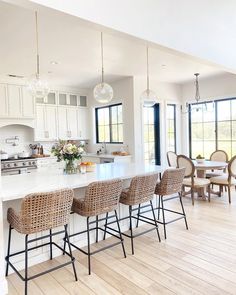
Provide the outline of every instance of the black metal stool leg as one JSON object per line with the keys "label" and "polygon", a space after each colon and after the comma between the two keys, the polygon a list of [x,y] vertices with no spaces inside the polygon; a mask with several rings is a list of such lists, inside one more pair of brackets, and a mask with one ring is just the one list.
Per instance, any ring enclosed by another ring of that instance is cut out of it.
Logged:
{"label": "black metal stool leg", "polygon": [[163,196],[160,196],[161,200],[162,212],[163,221],[164,235],[165,240],[166,238],[166,225],[165,218],[164,207]]}
{"label": "black metal stool leg", "polygon": [[[50,259],[51,261],[53,257],[52,256],[52,229],[49,230],[50,236]],[[65,250],[65,249],[64,248],[64,250]]]}
{"label": "black metal stool leg", "polygon": [[66,245],[66,237],[65,235],[64,240],[63,251],[63,255],[65,255]]}
{"label": "black metal stool leg", "polygon": [[[9,225],[9,229],[8,242],[7,257],[9,259],[10,252],[11,240],[11,234],[13,227],[12,229],[11,225]],[[8,276],[9,265],[7,261],[6,268],[6,274],[4,275]]]}
{"label": "black metal stool leg", "polygon": [[160,194],[158,197],[158,221],[160,218]]}
{"label": "black metal stool leg", "polygon": [[137,218],[138,218],[136,224],[136,228],[138,228],[139,221],[139,217],[141,204],[140,203],[138,207],[138,211]]}
{"label": "black metal stool leg", "polygon": [[28,235],[25,235],[25,295],[29,294],[28,293]]}
{"label": "black metal stool leg", "polygon": [[106,237],[106,233],[107,227],[108,217],[109,213],[107,211],[106,216],[105,227],[104,236],[103,234],[103,239],[104,241]]}
{"label": "black metal stool leg", "polygon": [[179,193],[179,198],[182,209],[182,210],[184,217],[186,228],[188,231],[188,226],[185,212],[182,200],[182,195],[183,194]]}
{"label": "black metal stool leg", "polygon": [[91,273],[91,261],[90,246],[90,236],[89,221],[89,217],[87,217],[87,234],[88,250],[88,270],[90,276]]}
{"label": "black metal stool leg", "polygon": [[96,217],[96,243],[98,243],[98,214]]}
{"label": "black metal stool leg", "polygon": [[159,231],[158,224],[156,220],[155,214],[152,202],[152,200],[150,200],[150,203],[152,211],[153,217],[156,227],[157,234],[158,236],[159,242],[161,242],[160,234]]}
{"label": "black metal stool leg", "polygon": [[124,255],[125,259],[126,257],[126,253],[124,245],[124,243],[120,228],[119,221],[116,209],[115,211],[115,215],[118,229],[120,238],[122,242],[122,247]]}
{"label": "black metal stool leg", "polygon": [[134,254],[134,250],[133,237],[132,222],[132,207],[130,204],[129,208],[129,212],[130,226],[131,238],[131,242],[132,256]]}
{"label": "black metal stool leg", "polygon": [[73,270],[75,278],[75,281],[78,281],[77,275],[74,263],[75,258],[74,260],[72,253],[71,246],[68,233],[68,226],[67,224],[64,226],[65,230],[65,239],[67,240],[68,244],[69,251],[71,258]]}

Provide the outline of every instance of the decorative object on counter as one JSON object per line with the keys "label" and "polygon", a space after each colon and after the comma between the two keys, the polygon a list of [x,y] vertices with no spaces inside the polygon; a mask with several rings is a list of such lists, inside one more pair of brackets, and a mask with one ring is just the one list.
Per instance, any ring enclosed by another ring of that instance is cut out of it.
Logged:
{"label": "decorative object on counter", "polygon": [[36,73],[33,77],[29,82],[27,87],[29,92],[36,98],[43,99],[48,95],[49,91],[49,87],[47,81],[41,79],[40,74],[40,67],[39,48],[38,20],[37,10],[35,13],[35,19],[36,39],[36,53],[37,51],[36,58]]}
{"label": "decorative object on counter", "polygon": [[[82,162],[80,165],[80,171],[81,173],[90,172],[94,172],[96,167],[96,163],[92,162]],[[85,172],[81,172],[83,171],[85,170]]]}
{"label": "decorative object on counter", "polygon": [[27,152],[23,151],[17,155],[19,156],[17,157],[22,158],[26,158],[30,157],[30,152]]}
{"label": "decorative object on counter", "polygon": [[128,152],[124,151],[116,151],[112,152],[112,155],[117,156],[127,156],[130,154]]}
{"label": "decorative object on counter", "polygon": [[57,161],[59,162],[63,160],[65,161],[65,167],[64,172],[67,174],[73,174],[77,173],[77,166],[75,162],[76,160],[80,160],[81,159],[84,152],[84,150],[82,146],[81,145],[77,146],[76,144],[65,142],[67,141],[59,141],[59,143],[52,147],[52,148],[51,152],[57,157]]}
{"label": "decorative object on counter", "polygon": [[197,163],[204,163],[205,159],[204,157],[199,154],[196,158]]}
{"label": "decorative object on counter", "polygon": [[141,100],[144,106],[147,107],[153,107],[157,100],[157,96],[156,96],[155,92],[150,89],[149,76],[149,48],[147,45],[146,51],[146,55],[147,61],[146,59],[147,65],[147,88],[141,95]]}
{"label": "decorative object on counter", "polygon": [[103,34],[101,31],[101,54],[102,72],[101,83],[97,84],[94,89],[93,92],[95,100],[96,100],[100,103],[107,103],[111,101],[113,97],[113,91],[112,87],[108,84],[104,82],[104,70],[103,51]]}

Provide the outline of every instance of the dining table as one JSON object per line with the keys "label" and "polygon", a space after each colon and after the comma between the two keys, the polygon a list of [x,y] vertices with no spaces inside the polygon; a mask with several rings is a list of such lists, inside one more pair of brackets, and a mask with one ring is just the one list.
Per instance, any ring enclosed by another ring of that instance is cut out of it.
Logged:
{"label": "dining table", "polygon": [[[220,170],[224,170],[227,168],[228,164],[227,162],[215,161],[206,160],[202,162],[199,162],[195,160],[193,160],[193,163],[195,167],[196,171],[197,177],[202,178],[206,178],[206,173],[207,171]],[[201,197],[205,198],[206,197],[205,190],[206,189],[202,188],[198,190],[198,196]],[[211,188],[210,192],[217,195],[220,195],[220,193],[212,190]]]}

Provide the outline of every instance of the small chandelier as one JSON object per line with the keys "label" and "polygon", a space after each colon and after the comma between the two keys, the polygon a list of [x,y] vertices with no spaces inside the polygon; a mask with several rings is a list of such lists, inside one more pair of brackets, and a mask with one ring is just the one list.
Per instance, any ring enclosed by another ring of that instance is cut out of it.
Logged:
{"label": "small chandelier", "polygon": [[32,77],[28,83],[27,87],[28,91],[32,94],[33,97],[42,99],[47,96],[50,90],[48,85],[47,81],[41,79],[40,74],[40,62],[39,51],[38,24],[38,19],[37,10],[35,13],[35,19],[36,39],[36,74],[32,76]]}
{"label": "small chandelier", "polygon": [[187,103],[185,105],[185,111],[183,111],[182,105],[181,108],[182,113],[188,113],[194,111],[198,112],[199,111],[207,111],[207,105],[206,101],[203,105],[203,103],[200,103],[200,99],[199,82],[198,78],[200,74],[198,73],[196,73],[194,74],[195,78],[195,97],[196,103],[191,104]]}
{"label": "small chandelier", "polygon": [[97,84],[94,88],[93,92],[95,100],[99,102],[100,103],[107,103],[111,101],[113,97],[113,91],[112,87],[108,84],[104,82],[104,66],[103,47],[103,34],[101,31],[101,56],[102,70],[101,83]]}
{"label": "small chandelier", "polygon": [[157,100],[157,97],[154,91],[151,90],[149,86],[150,82],[149,84],[149,49],[148,45],[146,50],[147,64],[147,89],[144,91],[142,93],[140,99],[141,97],[141,101],[145,107],[150,107],[154,106]]}

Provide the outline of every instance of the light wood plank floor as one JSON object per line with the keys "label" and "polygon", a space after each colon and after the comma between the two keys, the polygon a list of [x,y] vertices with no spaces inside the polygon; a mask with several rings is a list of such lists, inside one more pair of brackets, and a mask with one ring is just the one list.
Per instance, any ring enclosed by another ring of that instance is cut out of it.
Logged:
{"label": "light wood plank floor", "polygon": [[[161,226],[162,242],[158,242],[155,230],[135,239],[135,256],[130,255],[130,239],[125,240],[128,257],[124,260],[120,246],[96,254],[92,259],[92,276],[87,276],[87,257],[74,250],[74,254],[77,260],[76,264],[79,281],[75,282],[70,266],[38,278],[29,283],[29,294],[35,295],[40,294],[55,295],[77,294],[82,295],[97,294],[101,295],[122,294],[136,295],[147,294],[204,294],[211,295],[236,294],[236,195],[235,191],[232,198],[233,202],[229,205],[226,193],[222,198],[212,197],[211,203],[197,199],[193,208],[188,197],[183,198],[190,230],[186,231],[183,220],[169,225],[167,229],[167,240],[163,240],[163,234]],[[23,282],[14,274],[8,277],[10,295],[23,294]],[[52,260],[30,268],[31,273],[43,270],[64,260],[63,255]],[[177,201],[169,201],[168,206],[172,208],[177,208]],[[103,240],[97,245],[93,245],[94,249],[104,244]]]}

